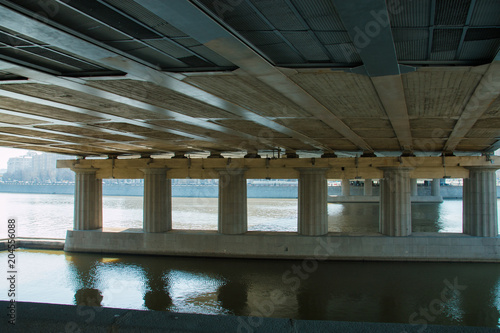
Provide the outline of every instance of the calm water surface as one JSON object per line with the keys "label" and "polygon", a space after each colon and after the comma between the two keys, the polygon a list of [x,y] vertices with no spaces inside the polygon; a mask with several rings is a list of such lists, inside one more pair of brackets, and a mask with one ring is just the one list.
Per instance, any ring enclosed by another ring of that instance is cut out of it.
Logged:
{"label": "calm water surface", "polygon": [[[60,252],[21,250],[17,254],[19,261],[18,300],[51,303],[88,305],[145,310],[160,310],[185,313],[226,314],[326,320],[410,323],[422,328],[424,323],[433,324],[498,327],[500,304],[500,264],[473,264],[354,262],[309,262],[282,260],[202,259],[196,258],[131,256],[123,255],[117,257],[88,254],[67,254]],[[6,252],[1,252],[0,262],[6,262]],[[0,287],[4,290],[8,290],[3,278]],[[0,293],[0,299],[6,300],[6,293]]]}
{"label": "calm water surface", "polygon": [[[279,260],[206,259],[190,258],[133,256],[122,255],[115,257],[90,254],[72,254],[60,252],[21,250],[17,253],[19,265],[18,300],[64,304],[95,305],[118,308],[163,310],[177,312],[283,317],[287,318],[410,323],[422,328],[427,324],[463,325],[499,327],[500,291],[500,264],[345,262],[310,262]],[[73,196],[0,193],[0,219],[15,218],[18,222],[17,236],[64,238],[66,230],[72,228],[73,210]],[[296,231],[297,200],[281,199],[248,199],[249,230]],[[413,231],[461,232],[462,203],[459,199],[436,204],[412,204]],[[328,204],[330,232],[360,233],[378,232],[378,204],[350,204]],[[215,230],[217,226],[217,199],[173,198],[173,226],[177,229],[200,229]],[[104,227],[142,228],[142,197],[104,197]],[[6,279],[0,279],[1,290],[7,290]],[[7,254],[0,254],[0,261],[5,263]],[[6,293],[0,293],[0,299],[6,300]],[[0,237],[5,237],[7,230],[1,230]]]}
{"label": "calm water surface", "polygon": [[[17,235],[25,237],[42,237],[65,238],[66,230],[72,228],[73,220],[73,195],[68,195],[0,193],[0,219],[15,218],[18,222]],[[248,199],[248,229],[255,231],[297,231],[297,199]],[[440,204],[430,204],[420,203],[412,205],[413,232],[462,232],[462,200],[447,200]],[[378,233],[378,222],[379,208],[377,203],[348,203],[346,204],[328,204],[329,224],[329,231],[349,233]],[[217,198],[172,198],[173,210],[173,229],[217,230]],[[103,219],[105,228],[142,228],[142,197],[122,197],[104,196],[103,201]],[[7,230],[3,227],[0,231],[0,238],[6,237]]]}

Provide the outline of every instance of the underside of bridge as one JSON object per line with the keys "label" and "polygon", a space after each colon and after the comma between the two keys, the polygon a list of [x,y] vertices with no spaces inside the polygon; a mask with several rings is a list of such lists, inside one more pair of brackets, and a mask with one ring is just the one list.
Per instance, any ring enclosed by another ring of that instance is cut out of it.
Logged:
{"label": "underside of bridge", "polygon": [[203,156],[213,153],[235,156],[251,153],[298,152],[304,156],[335,152],[340,156],[371,155],[384,156],[488,153],[497,149],[500,135],[500,2],[489,0],[352,0],[21,0],[0,0],[0,145],[81,156],[127,155],[131,156],[180,153]]}

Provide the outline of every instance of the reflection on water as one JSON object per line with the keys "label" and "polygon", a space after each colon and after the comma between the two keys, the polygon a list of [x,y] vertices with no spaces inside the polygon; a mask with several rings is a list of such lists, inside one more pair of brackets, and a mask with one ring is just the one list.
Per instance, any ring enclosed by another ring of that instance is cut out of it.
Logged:
{"label": "reflection on water", "polygon": [[[163,311],[211,314],[227,314],[325,320],[410,323],[422,328],[426,324],[460,325],[498,327],[500,315],[500,266],[496,264],[478,263],[447,263],[332,262],[181,258],[173,257],[122,256],[114,258],[90,254],[65,254],[61,252],[22,250],[18,252],[19,262],[19,301],[26,301]],[[6,260],[6,252],[1,252],[0,260]],[[2,279],[0,287],[7,287]],[[6,295],[1,294],[0,299],[5,299]]]}
{"label": "reflection on water", "polygon": [[[25,237],[42,237],[65,238],[67,229],[71,229],[73,224],[73,196],[65,195],[25,194],[0,193],[0,219],[15,218],[18,222],[17,235]],[[248,230],[253,231],[274,231],[297,232],[297,199],[248,199]],[[462,200],[447,200],[442,203],[412,203],[412,220],[414,232],[462,232]],[[356,233],[378,233],[379,203],[333,203],[328,205],[329,232]],[[172,216],[174,229],[217,230],[218,212],[217,198],[172,198]],[[116,197],[104,196],[103,201],[103,219],[105,228],[142,228],[142,197]],[[0,238],[7,237],[7,230],[3,227],[0,231]]]}

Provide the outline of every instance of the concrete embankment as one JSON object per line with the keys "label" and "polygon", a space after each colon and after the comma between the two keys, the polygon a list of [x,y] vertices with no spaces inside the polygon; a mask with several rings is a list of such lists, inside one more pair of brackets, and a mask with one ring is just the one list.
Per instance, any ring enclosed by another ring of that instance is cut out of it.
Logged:
{"label": "concrete embankment", "polygon": [[[479,333],[500,332],[495,328],[445,326],[397,324],[385,323],[341,322],[306,320],[298,320],[282,318],[270,318],[188,314],[165,312],[118,309],[94,307],[20,302],[16,303],[17,308],[11,312],[15,315],[16,325],[8,324],[8,318],[5,314],[0,324],[0,332],[103,332],[115,332],[126,333],[139,332],[143,333],[176,332],[230,332],[245,333],[270,332],[274,333],[287,332],[294,333],[299,332],[310,333],[325,332],[360,333],[399,333],[403,332],[412,333],[417,332],[438,333]],[[9,303],[1,300],[0,306],[7,315]]]}
{"label": "concrete embankment", "polygon": [[[35,238],[15,238],[16,248],[36,249],[43,250],[64,250],[65,239]],[[6,250],[8,243],[8,239],[0,239],[0,250]]]}

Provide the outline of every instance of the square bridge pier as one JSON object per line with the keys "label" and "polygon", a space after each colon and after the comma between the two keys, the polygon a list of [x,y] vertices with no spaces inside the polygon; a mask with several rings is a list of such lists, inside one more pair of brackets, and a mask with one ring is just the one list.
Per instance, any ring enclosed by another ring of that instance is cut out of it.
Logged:
{"label": "square bridge pier", "polygon": [[[73,169],[76,183],[74,229],[68,231],[65,246],[66,251],[164,255],[260,258],[273,258],[333,260],[393,260],[416,261],[477,261],[500,262],[500,239],[498,235],[496,180],[496,171],[500,166],[500,159],[495,157],[470,156],[466,157],[406,157],[258,159],[158,159],[67,160],[58,161],[58,167]],[[381,180],[379,234],[341,234],[328,232],[327,196],[327,179],[352,179],[356,177]],[[464,178],[463,199],[463,234],[412,233],[411,210],[412,178],[438,178]],[[299,179],[297,233],[283,232],[249,232],[247,226],[247,194],[246,179],[254,178]],[[219,179],[219,202],[218,231],[172,230],[171,178]],[[103,178],[144,178],[144,210],[142,231],[124,231],[103,229],[102,212],[102,182]]]}

